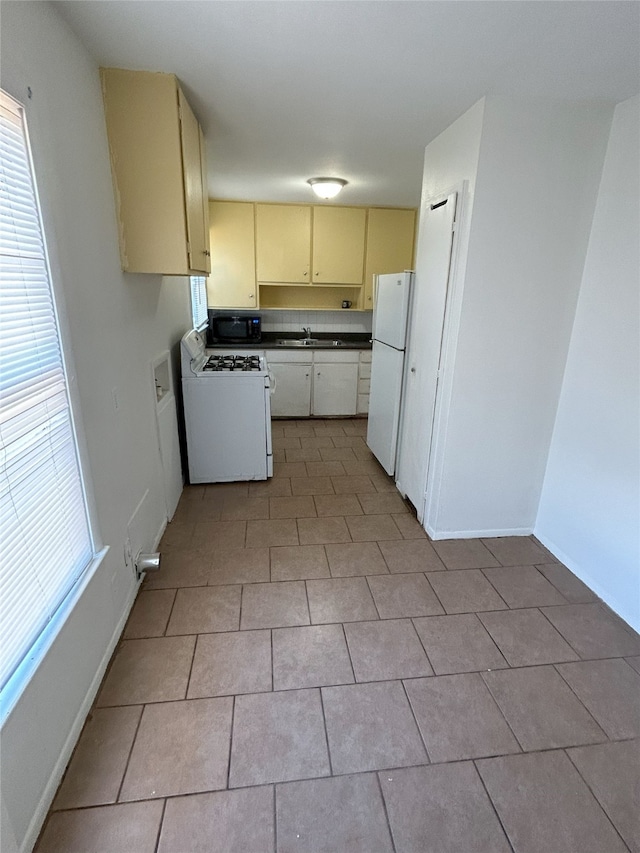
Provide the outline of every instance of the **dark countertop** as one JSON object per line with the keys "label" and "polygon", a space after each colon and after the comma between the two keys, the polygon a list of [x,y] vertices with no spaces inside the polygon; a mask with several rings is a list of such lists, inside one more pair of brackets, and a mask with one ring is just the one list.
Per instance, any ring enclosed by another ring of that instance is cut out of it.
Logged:
{"label": "dark countertop", "polygon": [[[305,337],[301,332],[262,332],[262,342],[250,344],[218,344],[208,345],[212,348],[216,348],[232,350],[250,349],[254,350],[258,349],[273,350],[300,349],[295,346],[288,347],[284,345],[278,345],[275,341],[284,339],[294,341]],[[332,333],[312,332],[312,338],[323,340],[342,340],[342,346],[335,347],[335,350],[353,349],[368,350],[372,348],[370,333],[352,333],[340,332]],[[315,349],[311,344],[309,350]]]}

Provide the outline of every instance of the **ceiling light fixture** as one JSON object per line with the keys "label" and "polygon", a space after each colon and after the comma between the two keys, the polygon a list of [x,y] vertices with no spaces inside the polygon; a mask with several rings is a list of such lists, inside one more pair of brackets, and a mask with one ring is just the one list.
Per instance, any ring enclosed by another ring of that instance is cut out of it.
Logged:
{"label": "ceiling light fixture", "polygon": [[329,177],[316,177],[308,180],[307,182],[319,198],[328,199],[335,197],[348,182],[344,179]]}

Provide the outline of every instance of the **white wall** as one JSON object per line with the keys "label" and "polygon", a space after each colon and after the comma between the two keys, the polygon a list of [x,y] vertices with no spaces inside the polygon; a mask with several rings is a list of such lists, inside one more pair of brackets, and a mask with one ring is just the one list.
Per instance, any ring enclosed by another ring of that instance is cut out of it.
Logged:
{"label": "white wall", "polygon": [[596,207],[562,389],[536,525],[535,533],[548,547],[630,624],[640,631],[639,483],[640,290],[638,279],[640,220],[640,185],[638,153],[640,149],[640,96],[619,104],[615,110]]}
{"label": "white wall", "polygon": [[278,331],[301,332],[303,327],[311,327],[313,332],[370,333],[372,328],[372,311],[351,311],[347,309],[336,311],[317,311],[271,309],[273,310],[260,310],[263,331],[273,332]]}
{"label": "white wall", "polygon": [[[452,385],[450,403],[438,437],[438,455],[434,462],[440,472],[439,491],[433,500],[428,529],[437,538],[528,533],[533,530],[551,436],[612,110],[610,106],[488,97],[486,101],[456,352],[448,378]],[[437,175],[427,178],[431,184],[437,183]]]}
{"label": "white wall", "polygon": [[[400,430],[397,484],[403,494],[412,493],[411,485],[416,482],[416,466],[425,467],[423,482],[426,482],[426,462],[429,450],[431,417],[429,412],[425,418],[425,401],[433,397],[432,385],[438,368],[438,350],[427,343],[440,339],[444,313],[443,297],[436,290],[430,264],[425,215],[430,203],[464,186],[464,190],[458,200],[458,229],[450,292],[453,309],[448,315],[457,319],[463,296],[466,259],[473,208],[484,111],[484,99],[481,99],[426,147],[417,235],[414,289],[408,333],[407,364],[417,371],[406,376],[404,411]],[[448,355],[449,363],[455,358],[455,327],[451,335],[452,344]],[[448,398],[450,391],[449,373],[444,378],[444,396]],[[424,519],[431,533],[428,522],[429,506]]]}
{"label": "white wall", "polygon": [[[2,87],[26,105],[37,177],[62,319],[75,368],[76,386],[100,541],[111,548],[59,636],[2,730],[2,850],[12,850],[12,835],[21,851],[30,849],[82,721],[136,591],[132,570],[124,566],[123,549],[129,519],[146,492],[141,534],[147,547],[153,547],[166,519],[162,487],[161,463],[156,441],[153,387],[150,376],[150,361],[160,352],[175,345],[190,323],[188,280],[122,274],[119,265],[115,213],[97,65],[58,16],[53,4],[2,2]],[[114,410],[112,390],[116,390],[119,408]]]}

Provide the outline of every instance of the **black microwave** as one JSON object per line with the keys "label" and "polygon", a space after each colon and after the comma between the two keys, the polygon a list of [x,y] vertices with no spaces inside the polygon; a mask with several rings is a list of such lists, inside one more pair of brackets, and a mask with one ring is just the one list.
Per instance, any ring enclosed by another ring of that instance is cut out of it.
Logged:
{"label": "black microwave", "polygon": [[220,313],[209,309],[208,314],[207,345],[211,346],[229,344],[252,344],[261,342],[261,317],[257,315],[230,313]]}

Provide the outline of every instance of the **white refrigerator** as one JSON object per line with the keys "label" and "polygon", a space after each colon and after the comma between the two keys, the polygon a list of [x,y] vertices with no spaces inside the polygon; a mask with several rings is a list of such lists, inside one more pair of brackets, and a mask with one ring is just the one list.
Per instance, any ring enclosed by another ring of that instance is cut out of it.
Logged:
{"label": "white refrigerator", "polygon": [[367,444],[389,476],[395,474],[403,384],[404,367],[409,310],[414,274],[408,270],[401,273],[377,276],[375,306],[373,316],[373,341]]}

